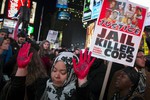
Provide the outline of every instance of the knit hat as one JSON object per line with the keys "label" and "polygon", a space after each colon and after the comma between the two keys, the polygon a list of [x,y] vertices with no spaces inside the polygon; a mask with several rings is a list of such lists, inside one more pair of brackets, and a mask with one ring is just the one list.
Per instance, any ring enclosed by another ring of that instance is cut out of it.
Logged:
{"label": "knit hat", "polygon": [[128,75],[128,76],[133,84],[134,84],[134,88],[135,87],[138,85],[139,79],[140,78],[139,73],[133,68],[135,67],[128,67],[130,66],[126,67],[122,70]]}

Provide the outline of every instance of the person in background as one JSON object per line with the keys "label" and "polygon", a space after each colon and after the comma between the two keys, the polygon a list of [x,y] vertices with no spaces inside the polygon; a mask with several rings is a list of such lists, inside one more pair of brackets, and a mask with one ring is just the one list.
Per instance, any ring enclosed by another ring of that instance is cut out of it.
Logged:
{"label": "person in background", "polygon": [[8,50],[9,46],[7,39],[8,38],[3,37],[5,38],[0,37],[0,93],[1,91],[1,90],[3,87],[5,83],[5,80],[3,76],[3,68],[4,60],[2,54],[4,51],[4,50]]}
{"label": "person in background", "polygon": [[[17,62],[13,61],[17,64],[13,66],[13,64],[9,64],[9,67],[6,69],[7,71],[11,69],[9,68],[13,68],[13,71],[11,71],[10,80],[4,87],[1,93],[0,100],[12,100],[12,98],[8,96],[12,95],[8,93],[11,91],[9,91],[13,86],[16,87],[16,86],[21,84],[24,83],[24,84],[20,86],[25,86],[25,91],[21,90],[17,90],[20,92],[24,91],[23,92],[23,94],[20,94],[20,95],[16,93],[16,89],[15,89],[10,92],[14,92],[13,97],[16,96],[20,96],[16,99],[15,97],[14,100],[39,100],[38,97],[41,91],[44,91],[45,83],[43,83],[44,80],[44,82],[48,79],[48,75],[46,73],[46,69],[45,71],[44,66],[39,56],[37,51],[32,47],[28,49],[26,45],[29,43],[25,43],[24,48],[23,50],[22,48],[18,55],[20,55],[21,58],[12,58],[14,59],[18,59],[22,60],[26,62],[28,60],[26,60],[22,57],[26,56],[25,54],[29,52],[30,54],[31,52],[30,59],[30,63],[28,65],[26,76],[26,78],[22,77],[19,77],[15,78],[16,72],[18,68],[17,63]],[[20,70],[24,70],[24,68],[20,68]],[[14,83],[13,82],[13,81],[18,81]],[[25,73],[24,71],[23,73]],[[42,86],[44,87],[41,87]],[[22,96],[23,95],[25,96]],[[36,96],[33,96],[34,95]]]}
{"label": "person in background", "polygon": [[47,40],[43,40],[40,44],[39,46],[40,48],[38,52],[40,57],[44,57],[46,53],[47,54],[50,54],[50,42]]}
{"label": "person in background", "polygon": [[8,32],[9,33],[8,29],[4,28],[0,29],[0,37],[7,37]]}
{"label": "person in background", "polygon": [[[149,100],[149,95],[150,91],[148,87],[150,86],[150,81],[148,80],[150,77],[150,72],[148,72],[146,65],[145,67],[146,62],[146,58],[142,50],[139,49],[137,54],[135,62],[134,69],[139,73],[140,77],[137,88],[135,90],[133,93],[133,97],[135,94],[135,96],[137,95],[145,99],[145,100]],[[115,78],[120,71],[121,70],[117,71],[113,77],[112,81],[109,88],[108,96],[108,100],[110,100],[110,97],[111,99],[113,92],[114,94],[114,87],[115,81],[114,83]]]}
{"label": "person in background", "polygon": [[55,57],[58,56],[59,52],[59,49],[55,49],[54,53]]}
{"label": "person in background", "polygon": [[50,57],[49,59],[50,51],[50,42],[48,40],[44,40],[40,43],[39,48],[39,49],[38,53],[44,65],[47,72],[48,75],[49,73],[51,68],[50,63]]}
{"label": "person in background", "polygon": [[[116,77],[115,84],[115,88],[116,90],[112,98],[110,99],[113,100],[128,100],[129,98],[133,98],[130,100],[132,100],[136,97],[133,97],[132,95],[136,88],[138,84],[139,80],[139,73],[132,67],[126,67],[120,71]],[[138,97],[140,98],[139,95]]]}
{"label": "person in background", "polygon": [[75,48],[74,53],[75,54],[79,57],[80,53],[80,49],[79,48]]}
{"label": "person in background", "polygon": [[17,34],[18,39],[12,43],[11,43],[13,55],[17,54],[18,51],[21,47],[26,41],[26,37],[25,33],[21,31],[18,35]]}
{"label": "person in background", "polygon": [[[4,63],[7,63],[10,58],[11,56],[12,58],[12,48],[10,44],[8,50],[4,50],[4,51],[2,55],[4,59]],[[1,29],[0,30],[0,37],[4,38],[2,37],[8,37],[8,36],[10,32],[7,30],[9,29],[3,28]],[[8,40],[10,39],[8,38],[7,38]]]}
{"label": "person in background", "polygon": [[[51,71],[51,77],[46,81],[42,81],[43,84],[40,84],[36,89],[42,88],[40,89],[45,89],[44,91],[40,90],[40,92],[37,92],[31,96],[37,98],[34,100],[92,100],[87,87],[87,75],[91,66],[93,63],[95,59],[96,58],[91,59],[91,51],[88,55],[88,53],[86,49],[83,55],[81,51],[80,54],[80,60],[78,60],[78,57],[72,53],[70,52],[63,52],[58,55],[55,60]],[[27,43],[23,45],[18,54],[17,60],[18,68],[14,78],[15,78],[14,81],[11,81],[11,87],[9,92],[8,95],[9,98],[6,100],[13,100],[11,99],[19,100],[23,100],[25,93],[25,79],[28,73],[27,67],[28,68],[31,61],[30,61],[32,57],[33,53],[34,52],[28,52],[30,48],[30,44]],[[34,95],[37,94],[39,95]],[[45,86],[46,84],[46,88]]]}
{"label": "person in background", "polygon": [[150,76],[150,72],[148,70],[148,66],[146,66],[146,63],[148,60],[144,54],[143,50],[138,50],[137,56],[135,62],[136,62],[135,65],[135,69],[137,69],[140,74],[140,78],[137,89],[136,88],[135,94],[139,94],[143,96],[141,97],[144,97],[145,100],[149,100],[150,88],[149,90],[150,85],[150,81],[149,80]]}

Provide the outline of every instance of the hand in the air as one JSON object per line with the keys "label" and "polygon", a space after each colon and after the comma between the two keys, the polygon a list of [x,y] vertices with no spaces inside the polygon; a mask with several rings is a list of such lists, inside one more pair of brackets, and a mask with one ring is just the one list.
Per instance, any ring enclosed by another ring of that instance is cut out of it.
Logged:
{"label": "hand in the air", "polygon": [[84,79],[87,75],[91,66],[95,60],[95,59],[94,57],[91,61],[91,52],[88,54],[87,48],[83,54],[82,55],[82,51],[80,51],[80,55],[79,62],[80,63],[76,64],[76,61],[73,57],[73,64],[74,70],[76,74],[79,79]]}
{"label": "hand in the air", "polygon": [[26,43],[21,47],[23,48],[20,48],[17,58],[18,69],[19,68],[26,68],[26,67],[29,63],[32,57],[33,53],[31,53],[28,55],[30,48],[31,44],[30,43]]}

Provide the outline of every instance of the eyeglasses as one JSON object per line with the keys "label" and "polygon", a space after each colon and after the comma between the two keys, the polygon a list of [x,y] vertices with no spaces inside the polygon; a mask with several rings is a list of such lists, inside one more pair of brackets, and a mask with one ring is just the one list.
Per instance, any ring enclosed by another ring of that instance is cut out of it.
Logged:
{"label": "eyeglasses", "polygon": [[138,56],[135,58],[146,59],[146,57],[144,56]]}

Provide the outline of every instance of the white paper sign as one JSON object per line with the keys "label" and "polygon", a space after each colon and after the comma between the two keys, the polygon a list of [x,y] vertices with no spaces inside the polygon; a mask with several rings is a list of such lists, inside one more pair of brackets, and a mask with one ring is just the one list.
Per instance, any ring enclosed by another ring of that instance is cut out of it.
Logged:
{"label": "white paper sign", "polygon": [[47,37],[46,41],[47,40],[51,42],[51,43],[55,43],[56,39],[57,39],[58,31],[50,30],[49,31]]}

